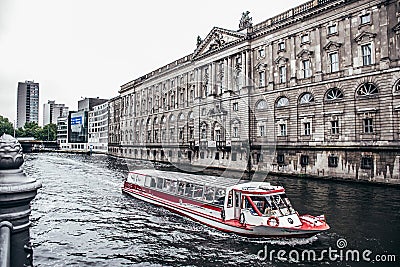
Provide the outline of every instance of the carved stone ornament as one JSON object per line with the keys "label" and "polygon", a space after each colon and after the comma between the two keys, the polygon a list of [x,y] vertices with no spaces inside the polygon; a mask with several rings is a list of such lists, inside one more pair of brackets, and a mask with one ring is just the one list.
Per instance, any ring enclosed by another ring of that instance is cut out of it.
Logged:
{"label": "carved stone ornament", "polygon": [[210,44],[210,50],[218,49],[219,48],[226,43],[225,42],[223,39],[223,35],[221,33],[217,32],[215,32],[212,38],[213,38],[211,43]]}
{"label": "carved stone ornament", "polygon": [[0,138],[0,169],[17,169],[22,165],[24,160],[23,159],[22,148],[20,144],[17,139],[16,139],[10,135],[6,134],[3,134]]}
{"label": "carved stone ornament", "polygon": [[243,11],[242,15],[239,25],[239,30],[242,30],[247,28],[252,27],[252,18],[249,16],[250,12],[248,11],[244,12]]}

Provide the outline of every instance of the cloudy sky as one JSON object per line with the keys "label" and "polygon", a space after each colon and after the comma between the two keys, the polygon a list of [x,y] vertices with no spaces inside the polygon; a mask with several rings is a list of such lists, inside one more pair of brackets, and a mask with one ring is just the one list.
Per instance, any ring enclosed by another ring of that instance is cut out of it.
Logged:
{"label": "cloudy sky", "polygon": [[278,1],[264,0],[213,0],[191,1],[176,0],[162,1],[148,0],[144,1],[124,0],[104,1],[98,0],[0,0],[0,115],[7,116],[12,122],[16,117],[17,81],[33,80],[40,83],[40,125],[42,121],[42,113],[43,103],[53,99],[58,103],[64,103],[73,110],[77,108],[77,101],[83,97],[93,97],[110,98],[116,96],[119,86],[168,63],[193,52],[199,34],[203,39],[214,26],[233,30],[237,30],[242,12],[249,10],[254,23],[258,23],[306,1],[302,0],[282,0]]}

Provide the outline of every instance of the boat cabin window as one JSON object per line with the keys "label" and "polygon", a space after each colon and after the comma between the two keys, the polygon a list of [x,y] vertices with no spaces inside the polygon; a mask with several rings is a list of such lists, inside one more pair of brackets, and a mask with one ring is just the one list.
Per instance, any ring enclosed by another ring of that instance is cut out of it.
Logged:
{"label": "boat cabin window", "polygon": [[[279,195],[265,196],[250,196],[251,200],[263,216],[276,216],[294,214],[295,210],[293,209],[289,200],[285,194],[277,194]],[[254,214],[257,214],[250,202],[245,197],[245,201],[243,204],[243,208],[248,209]]]}
{"label": "boat cabin window", "polygon": [[175,193],[177,184],[176,181],[174,181],[169,179],[165,179],[164,184],[164,190],[172,193]]}
{"label": "boat cabin window", "polygon": [[177,194],[179,195],[183,195],[185,190],[185,183],[183,182],[179,182],[178,185],[178,189]]}
{"label": "boat cabin window", "polygon": [[157,178],[157,187],[158,189],[162,189],[163,187],[163,178]]}
{"label": "boat cabin window", "polygon": [[204,189],[203,185],[194,185],[194,192],[193,197],[198,199],[202,199],[203,195],[203,191]]}
{"label": "boat cabin window", "polygon": [[188,197],[192,197],[193,193],[193,184],[188,183],[187,185],[186,183],[185,193],[184,195]]}
{"label": "boat cabin window", "polygon": [[206,201],[210,201],[210,202],[214,200],[215,188],[213,187],[206,187],[205,190],[204,194],[204,198]]}
{"label": "boat cabin window", "polygon": [[147,177],[150,178],[150,187],[155,188],[156,186],[156,179],[152,177]]}

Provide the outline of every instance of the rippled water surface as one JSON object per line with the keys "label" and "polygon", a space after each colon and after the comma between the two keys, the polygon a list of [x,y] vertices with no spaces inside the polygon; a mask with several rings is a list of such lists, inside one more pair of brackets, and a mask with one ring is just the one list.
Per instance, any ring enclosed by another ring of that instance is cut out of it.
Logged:
{"label": "rippled water surface", "polygon": [[[159,208],[122,194],[120,189],[127,171],[126,162],[102,155],[89,156],[61,154],[27,154],[24,169],[28,175],[42,180],[43,185],[32,205],[32,217],[33,224],[31,235],[34,248],[34,262],[36,266],[288,266],[294,263],[283,259],[260,259],[257,255],[264,256],[260,251],[284,250],[288,252],[295,250],[300,253],[305,250],[314,250],[318,253],[330,247],[337,250],[337,239],[346,239],[347,245],[344,249],[362,250],[369,249],[375,254],[392,254],[397,256],[397,264],[382,264],[375,262],[374,266],[400,266],[400,188],[327,181],[297,179],[281,177],[268,177],[272,182],[284,185],[293,205],[299,212],[317,215],[325,213],[331,228],[328,232],[306,239],[248,239],[229,234],[225,234]],[[326,257],[320,262],[301,262],[296,265],[303,266],[318,266],[322,263],[332,266],[367,266],[366,262],[340,261],[330,261]],[[152,167],[151,163],[130,162],[130,168]]]}

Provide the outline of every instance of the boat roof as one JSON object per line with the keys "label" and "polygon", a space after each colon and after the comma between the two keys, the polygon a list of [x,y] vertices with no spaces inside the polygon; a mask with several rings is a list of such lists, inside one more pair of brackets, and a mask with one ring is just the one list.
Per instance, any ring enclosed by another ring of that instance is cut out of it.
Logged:
{"label": "boat roof", "polygon": [[155,177],[164,178],[172,180],[181,181],[185,181],[191,183],[217,187],[225,188],[234,186],[238,184],[244,183],[249,181],[243,181],[243,180],[225,177],[212,176],[208,175],[199,175],[180,172],[166,171],[157,170],[151,169],[142,169],[140,170],[136,170],[129,172],[131,173],[140,174]]}

